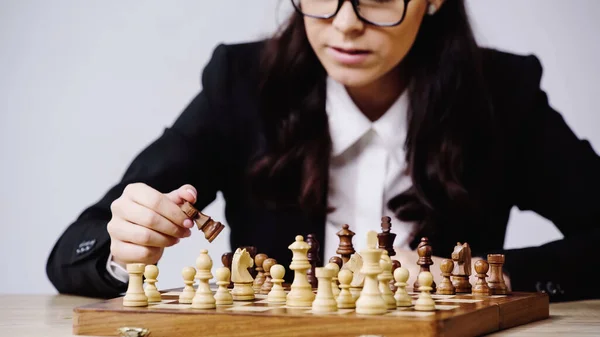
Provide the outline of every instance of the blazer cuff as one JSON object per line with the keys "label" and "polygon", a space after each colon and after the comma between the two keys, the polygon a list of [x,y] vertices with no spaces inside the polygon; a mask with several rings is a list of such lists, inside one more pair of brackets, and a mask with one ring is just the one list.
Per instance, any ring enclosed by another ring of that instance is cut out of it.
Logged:
{"label": "blazer cuff", "polygon": [[110,275],[117,280],[123,283],[127,283],[129,279],[129,275],[127,271],[121,266],[115,262],[114,263],[112,253],[110,253],[107,260],[106,267],[107,270]]}

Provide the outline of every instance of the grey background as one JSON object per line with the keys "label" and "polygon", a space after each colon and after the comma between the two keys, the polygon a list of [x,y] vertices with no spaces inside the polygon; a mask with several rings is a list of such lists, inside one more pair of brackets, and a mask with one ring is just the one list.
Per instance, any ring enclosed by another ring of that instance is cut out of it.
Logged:
{"label": "grey background", "polygon": [[[272,32],[290,10],[288,0],[213,0],[144,1],[4,0],[0,2],[0,201],[2,233],[0,247],[3,275],[0,279],[0,293],[55,293],[45,274],[46,258],[56,239],[84,208],[95,202],[118,180],[133,157],[167,127],[200,89],[199,76],[217,43],[246,41],[261,38]],[[600,0],[563,1],[559,0],[472,0],[468,3],[480,43],[521,54],[535,53],[544,64],[543,88],[549,93],[551,104],[561,112],[579,137],[589,139],[596,149],[600,149],[600,136],[597,131],[600,120],[595,106],[600,92],[597,80],[600,73],[599,25],[595,19],[600,12]],[[181,286],[181,268],[193,264],[200,249],[207,248],[218,267],[221,253],[231,250],[227,242],[228,232],[224,231],[210,246],[200,235],[194,235],[166,251],[161,266],[158,286],[162,288]],[[510,248],[541,244],[562,237],[552,224],[537,215],[514,210],[510,222],[506,246]],[[217,219],[223,219],[222,202],[220,198],[205,211]]]}

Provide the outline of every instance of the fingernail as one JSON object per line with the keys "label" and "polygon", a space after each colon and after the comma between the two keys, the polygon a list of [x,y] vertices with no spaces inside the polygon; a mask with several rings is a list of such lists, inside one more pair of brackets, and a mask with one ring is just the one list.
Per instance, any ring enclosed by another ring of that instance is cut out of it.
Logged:
{"label": "fingernail", "polygon": [[187,189],[188,193],[190,193],[193,197],[195,201],[196,198],[196,194],[193,190],[189,189]]}
{"label": "fingernail", "polygon": [[194,224],[193,225],[193,221],[189,219],[185,219],[183,223],[183,226],[187,228],[192,228]]}
{"label": "fingernail", "polygon": [[187,230],[184,235],[184,237],[190,237],[191,235],[191,231],[189,230]]}

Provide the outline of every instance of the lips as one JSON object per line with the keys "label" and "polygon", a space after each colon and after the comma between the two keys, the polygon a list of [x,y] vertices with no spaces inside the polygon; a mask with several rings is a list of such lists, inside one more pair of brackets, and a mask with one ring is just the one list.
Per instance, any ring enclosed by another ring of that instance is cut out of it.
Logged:
{"label": "lips", "polygon": [[369,50],[361,49],[348,48],[334,47],[332,46],[333,49],[339,52],[348,54],[353,55],[367,54],[371,52]]}

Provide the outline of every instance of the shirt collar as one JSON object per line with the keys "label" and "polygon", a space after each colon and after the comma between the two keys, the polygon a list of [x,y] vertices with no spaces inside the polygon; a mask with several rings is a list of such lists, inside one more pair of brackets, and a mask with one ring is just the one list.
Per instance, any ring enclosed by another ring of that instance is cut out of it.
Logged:
{"label": "shirt collar", "polygon": [[370,130],[374,130],[380,137],[384,145],[390,152],[394,154],[395,159],[400,163],[405,160],[403,147],[406,136],[406,117],[408,109],[408,97],[407,90],[405,90],[383,116],[373,123],[365,116],[355,104],[344,86],[330,77],[327,77],[327,93],[326,108],[329,120],[330,133],[332,140],[333,156],[338,156],[342,154],[350,148]]}

